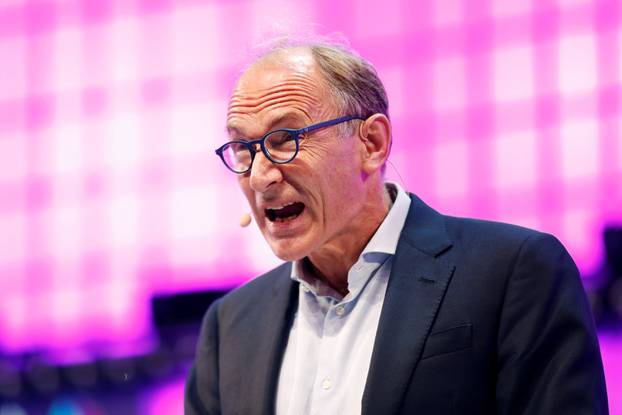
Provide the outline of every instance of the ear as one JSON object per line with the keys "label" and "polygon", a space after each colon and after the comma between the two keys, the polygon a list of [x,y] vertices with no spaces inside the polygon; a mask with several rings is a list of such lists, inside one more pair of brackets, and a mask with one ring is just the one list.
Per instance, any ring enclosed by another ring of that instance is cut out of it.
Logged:
{"label": "ear", "polygon": [[364,172],[369,175],[382,169],[388,157],[390,151],[392,138],[391,133],[391,125],[389,119],[383,114],[378,113],[371,116],[361,123],[359,130],[359,138],[363,144],[362,149],[362,167]]}

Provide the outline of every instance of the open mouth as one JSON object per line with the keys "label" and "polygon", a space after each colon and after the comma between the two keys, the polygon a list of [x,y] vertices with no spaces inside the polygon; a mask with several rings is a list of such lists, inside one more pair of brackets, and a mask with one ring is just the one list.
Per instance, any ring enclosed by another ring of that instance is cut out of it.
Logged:
{"label": "open mouth", "polygon": [[283,222],[292,220],[299,216],[303,212],[305,208],[304,204],[300,202],[296,202],[277,208],[269,208],[265,209],[265,214],[268,220],[272,222]]}

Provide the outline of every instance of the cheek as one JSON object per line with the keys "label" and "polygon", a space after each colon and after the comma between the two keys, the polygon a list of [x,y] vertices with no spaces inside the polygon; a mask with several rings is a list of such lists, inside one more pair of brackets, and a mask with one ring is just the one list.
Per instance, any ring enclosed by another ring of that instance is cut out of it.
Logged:
{"label": "cheek", "polygon": [[250,206],[254,209],[255,202],[254,199],[254,195],[251,189],[250,190],[249,182],[248,178],[244,177],[242,177],[239,181],[239,185]]}
{"label": "cheek", "polygon": [[334,142],[332,146],[328,146],[328,140],[342,140],[334,137],[323,137],[299,153],[300,159],[296,169],[290,173],[303,179],[298,183],[309,196],[311,204],[311,213],[319,220],[330,223],[330,218],[339,215],[339,210],[348,204],[348,193],[352,191],[353,180],[354,156],[352,149],[342,147],[348,143]]}
{"label": "cheek", "polygon": [[350,156],[335,160],[333,165],[322,178],[324,213],[327,222],[331,225],[342,226],[344,221],[348,222],[352,220],[354,212],[358,211],[362,202],[362,198],[365,193],[365,187],[357,165],[351,154]]}
{"label": "cheek", "polygon": [[339,150],[338,145],[338,138],[329,134],[324,134],[318,133],[318,134],[308,138],[304,141],[301,142],[299,153],[297,157],[301,157],[308,166],[312,168],[317,168],[322,165],[329,163],[331,159],[334,159],[336,154]]}

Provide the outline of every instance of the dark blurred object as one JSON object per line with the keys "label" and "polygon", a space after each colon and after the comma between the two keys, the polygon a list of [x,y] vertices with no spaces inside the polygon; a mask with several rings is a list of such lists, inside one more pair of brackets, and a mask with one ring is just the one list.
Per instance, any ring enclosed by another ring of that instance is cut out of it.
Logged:
{"label": "dark blurred object", "polygon": [[0,402],[6,399],[18,398],[23,388],[21,375],[18,367],[14,363],[7,359],[2,359],[0,362]]}
{"label": "dark blurred object", "polygon": [[180,293],[163,296],[157,296],[152,299],[152,315],[161,346],[172,353],[175,359],[179,361],[190,361],[194,356],[196,344],[202,319],[209,306],[216,300],[228,292],[226,291],[203,291],[199,292]]}
{"label": "dark blurred object", "polygon": [[203,291],[197,292],[179,293],[171,295],[162,296],[157,296],[152,299],[152,307],[153,319],[156,327],[160,330],[165,330],[169,328],[186,326],[191,325],[195,326],[200,323],[208,307],[217,299],[227,293],[227,291]]}
{"label": "dark blurred object", "polygon": [[[0,414],[63,414],[67,413],[98,414],[130,414],[139,413],[138,398],[143,390],[173,378],[185,377],[194,355],[202,319],[210,304],[227,292],[222,290],[184,293],[157,296],[152,299],[152,318],[159,341],[154,350],[138,355],[115,358],[95,358],[91,361],[71,364],[57,364],[46,357],[44,352],[0,357]],[[102,402],[96,407],[89,402]]]}
{"label": "dark blurred object", "polygon": [[599,326],[619,326],[622,322],[622,227],[606,227],[603,233],[605,252],[605,260],[601,269],[595,279],[598,281],[597,286],[591,287],[587,289],[593,312],[596,321]]}
{"label": "dark blurred object", "polygon": [[622,278],[622,228],[615,228],[606,228],[604,232],[604,236],[606,259],[606,263],[611,272],[614,277],[618,278]]}

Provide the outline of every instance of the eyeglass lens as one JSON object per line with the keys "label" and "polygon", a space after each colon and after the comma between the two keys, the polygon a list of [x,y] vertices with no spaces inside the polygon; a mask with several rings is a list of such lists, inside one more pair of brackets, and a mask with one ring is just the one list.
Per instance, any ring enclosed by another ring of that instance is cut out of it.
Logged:
{"label": "eyeglass lens", "polygon": [[[295,156],[297,148],[296,141],[291,133],[286,131],[275,131],[266,136],[264,143],[266,150],[273,162],[288,162]],[[227,165],[233,170],[237,172],[243,172],[251,168],[252,156],[249,146],[245,144],[232,142],[223,149],[223,157]]]}
{"label": "eyeglass lens", "polygon": [[224,160],[228,167],[237,172],[242,172],[246,170],[250,167],[252,160],[252,154],[247,145],[240,143],[231,143],[223,149],[222,155]]}
{"label": "eyeglass lens", "polygon": [[286,131],[275,131],[268,135],[265,140],[264,144],[268,152],[273,160],[281,162],[289,161],[294,155],[296,151],[296,140],[294,139],[292,134]]}

